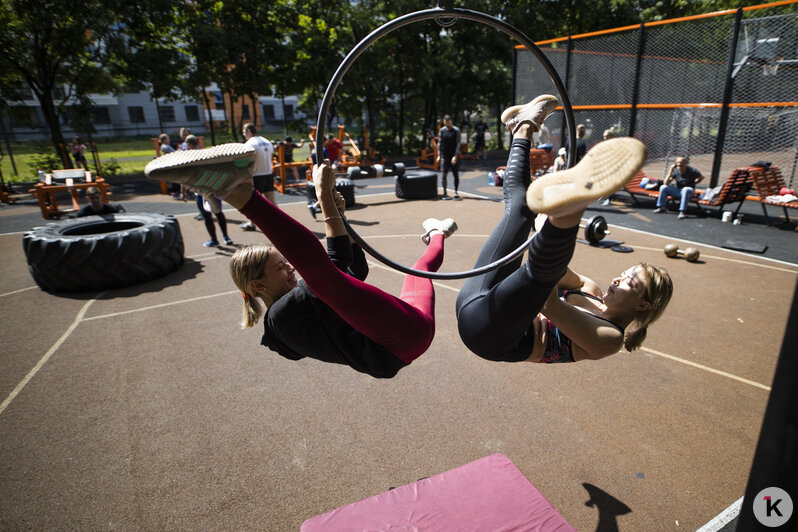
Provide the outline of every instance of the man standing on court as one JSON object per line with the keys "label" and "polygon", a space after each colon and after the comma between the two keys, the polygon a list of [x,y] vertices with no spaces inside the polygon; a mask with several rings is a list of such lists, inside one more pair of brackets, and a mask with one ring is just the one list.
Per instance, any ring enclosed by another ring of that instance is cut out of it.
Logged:
{"label": "man standing on court", "polygon": [[474,150],[479,160],[481,153],[482,159],[486,159],[486,144],[485,135],[489,130],[489,129],[482,116],[478,116],[478,122],[475,124],[474,129],[476,134]]}
{"label": "man standing on court", "polygon": [[[576,127],[576,144],[575,142],[576,157],[575,164],[577,164],[587,152],[587,147],[586,142],[584,139],[586,132],[586,128],[584,124],[578,124]],[[566,143],[566,149],[570,152],[571,147],[570,138]]]}
{"label": "man standing on court", "polygon": [[453,175],[454,187],[453,199],[459,200],[458,190],[459,186],[459,154],[461,143],[461,132],[457,127],[453,126],[451,117],[447,114],[444,118],[444,127],[440,128],[438,139],[438,155],[435,162],[436,166],[440,165],[442,172],[442,182],[443,194],[441,199],[446,200],[450,199],[447,193],[447,175],[450,169]]}
{"label": "man standing on court", "polygon": [[[243,126],[242,134],[246,140],[245,144],[255,149],[254,158],[253,180],[255,189],[262,194],[272,203],[276,205],[274,181],[274,176],[272,168],[272,160],[274,149],[272,143],[268,140],[261,136],[256,135],[256,129],[253,123],[248,123]],[[254,230],[256,229],[252,222],[248,222],[242,223],[240,227],[244,230]]]}

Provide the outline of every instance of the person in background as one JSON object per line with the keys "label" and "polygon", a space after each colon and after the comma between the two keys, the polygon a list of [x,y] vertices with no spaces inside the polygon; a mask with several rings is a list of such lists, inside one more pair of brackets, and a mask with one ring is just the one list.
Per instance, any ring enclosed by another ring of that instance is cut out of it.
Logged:
{"label": "person in background", "polygon": [[[175,151],[171,144],[169,135],[165,133],[161,133],[158,137],[159,143],[159,148],[161,155],[164,155]],[[171,183],[168,190],[171,196],[176,199],[184,199],[185,194],[180,185],[176,183]]]}
{"label": "person in background", "polygon": [[[277,204],[275,196],[274,176],[272,162],[274,151],[274,146],[270,141],[263,137],[258,135],[255,127],[253,123],[248,123],[243,126],[242,134],[245,139],[245,144],[255,149],[254,158],[254,170],[253,178],[254,188],[263,195],[273,204]],[[250,231],[254,231],[256,228],[250,220],[240,225],[241,229]]]}
{"label": "person in background", "polygon": [[165,154],[174,152],[175,150],[171,145],[169,135],[165,133],[161,133],[158,137],[159,141],[159,147],[161,154]]}
{"label": "person in background", "polygon": [[451,170],[453,176],[454,192],[453,197],[456,201],[460,199],[458,192],[459,184],[459,154],[461,142],[461,134],[460,129],[453,125],[452,120],[450,115],[444,115],[444,126],[439,130],[438,143],[438,153],[435,164],[442,172],[442,184],[443,192],[441,199],[446,200],[450,199],[447,193],[447,174]]}
{"label": "person in background", "polygon": [[185,127],[181,127],[179,131],[179,135],[180,135],[182,141],[179,148],[181,150],[185,150],[189,149],[186,140],[189,135],[191,135],[189,128]]}
{"label": "person in background", "polygon": [[[207,201],[199,194],[195,194],[196,201],[198,209],[203,220],[207,231],[210,237],[209,241],[202,243],[206,247],[215,247],[219,245],[215,228],[213,221],[213,215],[210,211],[216,211],[216,218],[222,233],[225,244],[229,245],[233,244],[233,240],[228,236],[226,218],[221,208],[221,200],[214,197],[209,197]],[[198,137],[192,135],[188,135],[185,140],[187,150],[200,150]],[[216,202],[215,206],[209,202]]]}
{"label": "person in background", "polygon": [[554,162],[553,169],[554,172],[565,170],[567,167],[567,162],[566,157],[567,151],[565,147],[561,147],[558,151],[558,154]]}
{"label": "person in background", "polygon": [[104,215],[117,213],[121,210],[123,210],[119,204],[113,205],[103,202],[101,193],[99,189],[95,187],[88,187],[85,192],[86,198],[88,199],[89,203],[81,208],[77,213],[76,217],[82,217],[96,215]]}
{"label": "person in background", "polygon": [[475,142],[474,151],[477,155],[478,160],[480,157],[480,153],[482,159],[487,159],[485,133],[490,131],[487,124],[485,124],[483,117],[479,115],[478,120],[474,127],[475,135]]}
{"label": "person in background", "polygon": [[76,165],[85,169],[85,170],[89,170],[88,164],[85,155],[85,151],[87,147],[83,144],[78,136],[74,136],[72,140],[71,146],[72,156]]}
{"label": "person in background", "polygon": [[[299,143],[294,143],[291,136],[286,136],[284,142],[282,143],[284,152],[284,159],[285,163],[294,163],[293,152],[294,148],[300,148],[304,145],[305,141],[303,138]],[[297,167],[290,167],[293,175],[294,181],[299,181],[299,175]]]}
{"label": "person in background", "polygon": [[684,157],[679,157],[671,167],[660,189],[654,213],[661,213],[666,211],[668,197],[680,198],[680,202],[678,219],[684,219],[689,202],[695,193],[695,187],[704,177],[699,170],[687,164],[687,159]]}
{"label": "person in background", "polygon": [[327,141],[325,142],[324,147],[327,151],[327,153],[333,169],[337,169],[339,161],[340,156],[343,149],[343,145],[339,139],[331,134],[327,135]]}

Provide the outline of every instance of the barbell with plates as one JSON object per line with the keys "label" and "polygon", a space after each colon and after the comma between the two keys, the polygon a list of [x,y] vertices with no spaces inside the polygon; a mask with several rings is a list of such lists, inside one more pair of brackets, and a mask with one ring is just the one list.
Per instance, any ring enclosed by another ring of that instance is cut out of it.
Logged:
{"label": "barbell with plates", "polygon": [[387,165],[376,164],[369,166],[352,166],[347,169],[347,174],[350,179],[354,179],[364,177],[373,177],[394,176],[399,177],[405,174],[405,165],[400,162]]}
{"label": "barbell with plates", "polygon": [[580,225],[584,230],[585,241],[586,240],[592,245],[596,245],[610,233],[606,219],[603,216],[597,215],[590,218],[585,225]]}

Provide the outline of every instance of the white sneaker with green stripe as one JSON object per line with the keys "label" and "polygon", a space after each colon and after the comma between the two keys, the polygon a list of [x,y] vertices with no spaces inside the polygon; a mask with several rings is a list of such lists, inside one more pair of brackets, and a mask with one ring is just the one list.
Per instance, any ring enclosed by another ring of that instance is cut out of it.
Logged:
{"label": "white sneaker with green stripe", "polygon": [[145,174],[148,178],[182,184],[203,196],[212,196],[222,199],[226,196],[242,181],[252,177],[254,156],[254,148],[240,143],[229,143],[203,149],[176,151],[156,158],[146,165]]}

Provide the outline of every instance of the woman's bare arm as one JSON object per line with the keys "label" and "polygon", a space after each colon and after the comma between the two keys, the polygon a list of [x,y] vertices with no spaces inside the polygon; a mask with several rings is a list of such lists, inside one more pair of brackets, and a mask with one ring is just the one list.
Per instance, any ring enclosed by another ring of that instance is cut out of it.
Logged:
{"label": "woman's bare arm", "polygon": [[556,291],[552,292],[541,312],[564,333],[571,341],[582,349],[590,359],[600,359],[618,352],[623,346],[623,333],[603,320],[562,300],[556,296]]}
{"label": "woman's bare arm", "polygon": [[567,290],[580,290],[601,297],[603,293],[601,289],[596,282],[587,277],[583,276],[568,268],[566,274],[558,281],[557,286],[558,289]]}
{"label": "woman's bare arm", "polygon": [[326,237],[333,237],[347,235],[348,233],[342,219],[342,215],[338,210],[333,192],[335,183],[335,175],[334,171],[327,160],[320,166],[315,166],[313,172],[313,178],[319,204],[321,208],[325,223]]}

